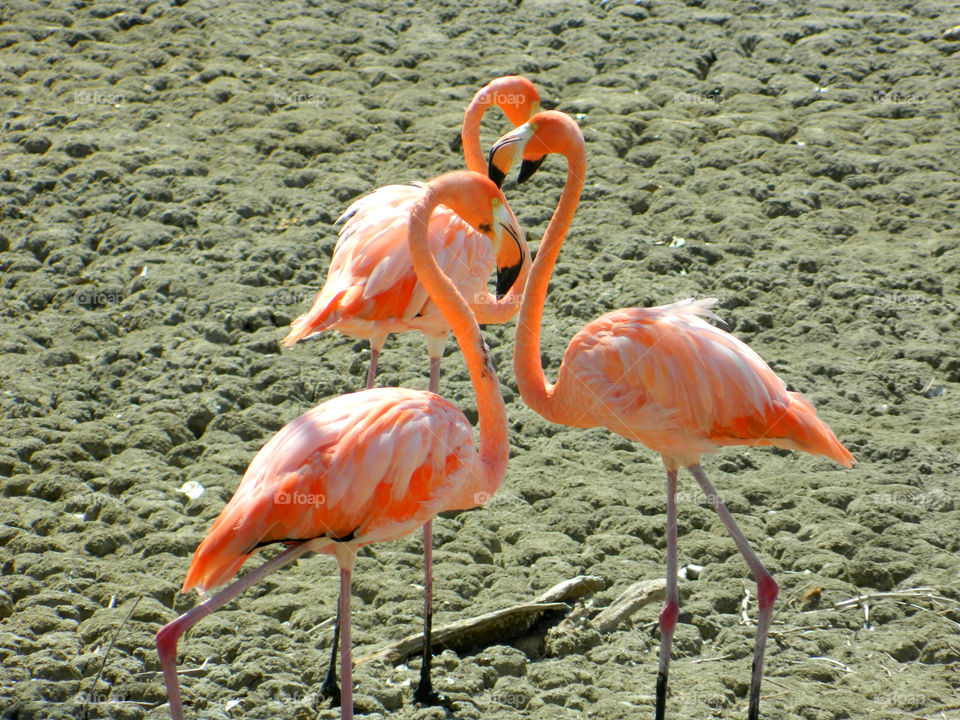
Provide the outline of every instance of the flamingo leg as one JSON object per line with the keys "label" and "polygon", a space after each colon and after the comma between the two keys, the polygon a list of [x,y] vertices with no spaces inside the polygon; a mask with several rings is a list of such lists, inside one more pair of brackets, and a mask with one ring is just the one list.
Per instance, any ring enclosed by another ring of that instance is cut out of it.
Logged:
{"label": "flamingo leg", "polygon": [[757,583],[758,611],[757,632],[749,695],[748,720],[758,720],[759,712],[760,690],[766,642],[771,621],[773,604],[778,594],[778,585],[764,566],[754,551],[698,463],[688,467],[726,527],[749,567]]}
{"label": "flamingo leg", "polygon": [[352,687],[352,670],[350,608],[351,580],[352,562],[345,566],[341,561],[340,580],[341,584],[338,608],[338,614],[342,621],[340,630],[341,636],[341,674],[342,678],[341,703],[341,720],[352,720],[353,716]]}
{"label": "flamingo leg", "polygon": [[430,370],[429,391],[439,395],[440,364],[441,357],[430,357]]}
{"label": "flamingo leg", "polygon": [[[341,638],[341,617],[339,607],[335,624],[332,644],[330,665],[325,679],[320,691],[320,698],[329,698],[331,702],[331,707],[341,706],[341,690],[337,680],[336,663],[337,653]],[[371,357],[367,373],[365,389],[374,389],[378,358],[387,336],[371,338],[370,343]]]}
{"label": "flamingo leg", "polygon": [[292,547],[277,555],[242,577],[161,628],[156,635],[156,642],[167,690],[172,720],[184,720],[177,671],[177,642],[181,635],[198,622],[237,596],[272,572],[290,563],[315,548],[320,549],[314,542],[308,541]]}
{"label": "flamingo leg", "polygon": [[440,366],[440,362],[444,352],[448,332],[440,336],[424,336],[426,341],[428,355],[430,359],[430,370],[429,391],[435,394],[439,394]]}
{"label": "flamingo leg", "polygon": [[679,604],[677,580],[678,567],[677,550],[677,510],[676,506],[677,472],[673,470],[667,470],[667,511],[666,530],[667,559],[665,599],[659,618],[661,641],[659,653],[659,667],[656,688],[655,720],[664,720],[667,689],[668,668],[673,637],[679,610]]}
{"label": "flamingo leg", "polygon": [[[423,648],[420,681],[414,692],[414,698],[419,704],[436,705],[440,703],[440,699],[432,687],[431,673],[432,655],[432,594],[433,584],[432,561],[432,519],[423,525],[424,563],[424,629]],[[427,338],[428,352],[430,359],[430,372],[429,391],[439,395],[440,363],[446,338],[445,336],[439,339]]]}
{"label": "flamingo leg", "polygon": [[371,390],[374,386],[378,358],[386,339],[386,336],[371,337],[370,344],[371,357],[368,369],[365,388]]}
{"label": "flamingo leg", "polygon": [[337,707],[341,705],[341,691],[337,678],[336,665],[337,657],[340,641],[340,619],[339,604],[334,630],[329,668],[327,675],[320,691],[320,697],[330,699],[331,703],[331,707]]}
{"label": "flamingo leg", "polygon": [[432,567],[432,519],[423,526],[424,552],[424,637],[420,681],[414,692],[414,699],[419,703],[427,705],[435,705],[440,704],[440,699],[432,687],[431,673],[432,655],[431,639],[432,631],[432,588],[433,584]]}

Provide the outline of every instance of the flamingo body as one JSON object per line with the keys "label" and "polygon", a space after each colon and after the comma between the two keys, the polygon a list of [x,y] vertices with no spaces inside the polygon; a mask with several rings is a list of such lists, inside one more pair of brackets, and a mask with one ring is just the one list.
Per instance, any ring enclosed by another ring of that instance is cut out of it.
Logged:
{"label": "flamingo body", "polygon": [[602,426],[638,442],[661,454],[668,469],[695,464],[700,455],[728,445],[771,445],[826,456],[849,467],[853,458],[800,393],[791,392],[755,351],[734,336],[705,321],[715,300],[687,300],[657,307],[616,309],[592,321],[576,334],[566,350],[553,395],[550,420],[578,427]]}
{"label": "flamingo body", "polygon": [[[325,284],[309,311],[295,319],[283,343],[288,345],[326,330],[335,329],[348,336],[370,340],[372,352],[366,387],[372,387],[379,353],[388,335],[414,330],[424,333],[431,362],[430,390],[438,392],[439,362],[450,329],[417,280],[407,243],[407,223],[412,209],[423,193],[423,186],[389,185],[356,200],[337,221],[343,223]],[[428,240],[441,269],[448,275],[476,315],[479,323],[505,323],[516,314],[529,265],[529,251],[520,237],[494,248],[489,239],[445,205],[438,206],[429,222]],[[539,94],[531,82],[522,76],[504,76],[495,79],[477,91],[466,110],[461,135],[467,168],[485,175],[487,168],[480,145],[480,123],[487,109],[496,104],[514,125],[522,123],[539,110]],[[496,265],[498,274],[497,299],[486,290],[487,279]]]}
{"label": "flamingo body", "polygon": [[[472,427],[461,411],[439,396],[428,392],[395,388],[381,388],[346,394],[320,404],[282,428],[255,456],[236,491],[195,553],[183,586],[183,593],[195,587],[205,591],[230,580],[256,548],[274,542],[348,538],[358,546],[396,539],[414,531],[442,510],[472,507],[469,478],[478,471]],[[333,545],[328,545],[323,552],[333,553]]]}
{"label": "flamingo body", "polygon": [[[416,330],[442,346],[450,327],[416,278],[407,240],[410,211],[423,194],[422,187],[414,185],[389,185],[356,200],[337,221],[343,222],[326,281],[310,310],[293,321],[291,330],[284,340],[287,345],[332,328],[352,337],[367,339],[376,347],[381,347],[388,334]],[[495,255],[490,240],[475,230],[446,206],[439,206],[431,216],[428,228],[428,240],[440,267],[455,284],[482,322],[498,322],[498,317],[486,317],[497,301],[487,290],[487,280],[495,265]]]}

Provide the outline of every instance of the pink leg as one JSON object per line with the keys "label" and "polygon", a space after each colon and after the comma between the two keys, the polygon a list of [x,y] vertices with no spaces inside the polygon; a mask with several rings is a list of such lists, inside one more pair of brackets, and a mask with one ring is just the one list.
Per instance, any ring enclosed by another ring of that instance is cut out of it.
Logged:
{"label": "pink leg", "polygon": [[353,716],[352,685],[352,653],[350,615],[351,575],[355,560],[358,546],[348,543],[337,543],[333,548],[340,567],[340,592],[338,606],[338,615],[340,620],[341,668],[341,720],[352,720]]}
{"label": "pink leg", "polygon": [[183,720],[183,714],[176,666],[177,660],[177,644],[179,637],[191,627],[223,605],[236,597],[270,573],[291,562],[308,552],[326,546],[326,542],[318,543],[311,541],[291,547],[263,564],[163,627],[157,632],[156,641],[167,689],[171,715],[173,720]]}
{"label": "pink leg", "polygon": [[378,357],[380,352],[380,348],[374,346],[373,342],[371,342],[371,357],[366,382],[366,389],[372,389],[374,386],[377,364]]}
{"label": "pink leg", "polygon": [[[431,643],[432,625],[432,591],[433,585],[432,562],[432,519],[423,526],[424,560],[424,637],[420,681],[414,692],[414,699],[421,704],[432,705],[439,704],[440,700],[432,687],[431,675],[432,651]],[[446,337],[439,341],[427,339],[430,356],[430,392],[439,394],[440,362]]]}
{"label": "pink leg", "polygon": [[677,552],[677,511],[676,506],[677,472],[667,470],[667,511],[666,530],[667,560],[665,602],[659,617],[661,640],[659,655],[659,667],[656,688],[655,720],[663,720],[665,716],[665,704],[667,688],[668,669],[673,638],[679,607],[677,580],[678,565]]}
{"label": "pink leg", "polygon": [[[336,660],[338,647],[341,643],[341,616],[338,609],[338,614],[335,622],[330,659],[330,663],[326,677],[320,691],[320,698],[330,698],[332,708],[341,705],[341,691],[338,683],[336,669]],[[385,337],[375,337],[370,340],[371,357],[367,375],[365,389],[374,389],[378,357],[386,339]]]}
{"label": "pink leg", "polygon": [[414,699],[421,704],[432,705],[440,704],[440,700],[432,687],[431,673],[432,653],[431,641],[432,627],[432,588],[433,584],[432,565],[432,520],[426,523],[423,528],[424,550],[424,635],[421,671],[419,684],[414,692]]}
{"label": "pink leg", "polygon": [[430,372],[429,391],[439,395],[440,364],[440,357],[430,357]]}
{"label": "pink leg", "polygon": [[753,574],[758,586],[758,617],[756,641],[749,696],[748,720],[758,720],[759,712],[760,690],[766,642],[771,621],[773,604],[778,594],[778,585],[764,566],[740,530],[699,464],[695,464],[688,467],[696,479],[702,490],[718,513]]}
{"label": "pink leg", "polygon": [[440,363],[444,351],[448,333],[438,337],[424,336],[426,341],[428,354],[430,361],[430,372],[429,391],[439,395]]}
{"label": "pink leg", "polygon": [[340,574],[340,592],[338,612],[341,622],[340,634],[341,652],[341,720],[352,720],[353,716],[352,689],[352,664],[351,641],[350,609],[351,577],[352,567],[341,567]]}

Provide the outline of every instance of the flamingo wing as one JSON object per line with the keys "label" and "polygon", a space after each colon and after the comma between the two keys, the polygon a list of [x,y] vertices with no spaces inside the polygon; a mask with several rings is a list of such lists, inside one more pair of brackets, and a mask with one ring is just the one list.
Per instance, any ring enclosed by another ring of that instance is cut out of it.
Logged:
{"label": "flamingo wing", "polygon": [[[408,243],[409,219],[413,206],[422,195],[420,186],[391,185],[381,188],[354,202],[341,217],[343,222],[326,281],[310,310],[293,321],[291,330],[284,342],[288,344],[333,327],[357,336],[366,337],[414,329],[439,337],[447,332],[447,325],[419,283],[414,271]],[[428,232],[429,243],[441,268],[469,300],[484,288],[496,261],[490,241],[445,206],[439,206],[431,216]]]}
{"label": "flamingo wing", "polygon": [[581,387],[581,402],[605,421],[596,423],[644,443],[663,454],[682,458],[682,463],[695,462],[698,455],[722,445],[772,445],[825,455],[847,466],[853,460],[824,422],[820,421],[809,402],[798,393],[791,392],[755,351],[732,335],[705,321],[711,315],[712,300],[687,300],[659,307],[616,310],[590,323],[572,341],[564,360],[568,376],[577,378],[572,385]]}
{"label": "flamingo wing", "polygon": [[472,428],[461,412],[440,397],[430,393],[394,388],[382,388],[339,396],[308,411],[281,429],[255,456],[236,491],[196,551],[183,587],[185,592],[194,587],[209,589],[229,580],[253,551],[268,543],[328,537],[334,540],[348,538],[365,543],[396,539],[416,529],[455,500],[466,475],[473,471],[476,458]]}

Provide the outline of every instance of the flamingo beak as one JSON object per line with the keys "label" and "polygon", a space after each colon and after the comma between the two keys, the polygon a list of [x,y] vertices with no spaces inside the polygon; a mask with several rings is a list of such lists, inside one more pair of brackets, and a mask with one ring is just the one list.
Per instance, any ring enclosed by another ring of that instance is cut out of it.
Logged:
{"label": "flamingo beak", "polygon": [[488,162],[488,176],[500,188],[507,174],[518,157],[522,159],[525,146],[535,132],[536,128],[527,122],[506,134],[491,149]]}
{"label": "flamingo beak", "polygon": [[546,156],[543,156],[538,159],[533,160],[525,159],[522,161],[517,183],[521,184],[531,177],[539,168],[543,162]]}
{"label": "flamingo beak", "polygon": [[526,246],[522,239],[523,234],[516,219],[508,205],[502,204],[494,209],[494,217],[496,228],[494,244],[496,254],[497,274],[496,295],[498,300],[503,298],[510,290],[520,275],[524,265],[528,259],[528,255],[525,251]]}
{"label": "flamingo beak", "polygon": [[488,177],[499,187],[501,187],[512,164],[519,140],[515,138],[510,139],[504,138],[493,147],[490,153],[488,163]]}

